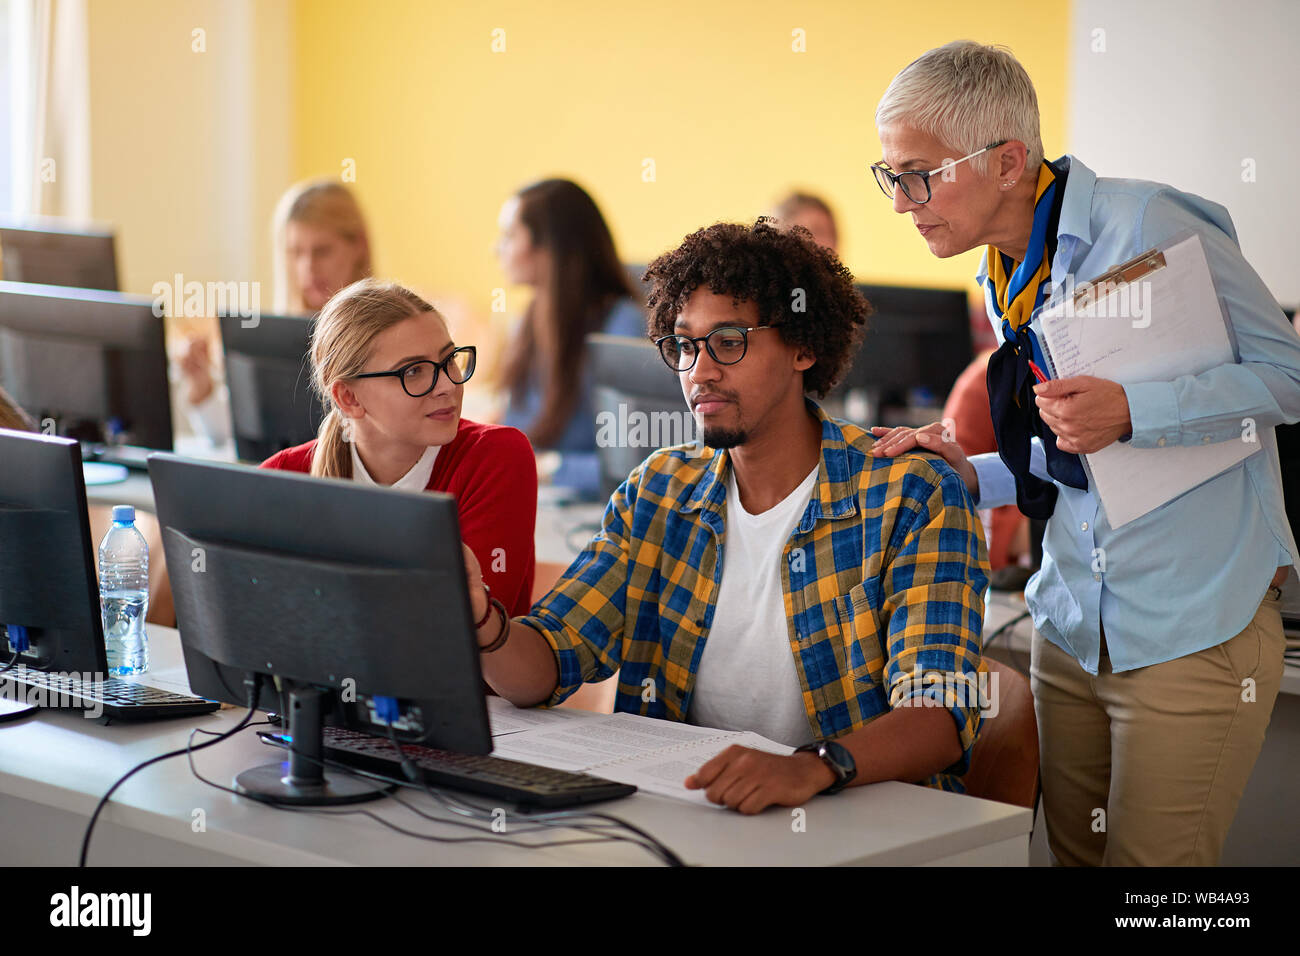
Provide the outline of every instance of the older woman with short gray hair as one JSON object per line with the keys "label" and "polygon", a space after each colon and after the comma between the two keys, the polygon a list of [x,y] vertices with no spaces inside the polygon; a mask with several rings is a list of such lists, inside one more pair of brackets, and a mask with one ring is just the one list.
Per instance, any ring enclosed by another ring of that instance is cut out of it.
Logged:
{"label": "older woman with short gray hair", "polygon": [[[1284,668],[1279,589],[1298,554],[1284,511],[1274,426],[1300,420],[1300,339],[1240,250],[1231,218],[1222,206],[1160,183],[1100,178],[1073,155],[1047,161],[1040,141],[1038,104],[1030,77],[1009,50],[959,41],[925,53],[896,75],[878,105],[876,120],[883,158],[871,171],[896,212],[908,215],[932,253],[942,259],[982,247],[978,278],[1000,346],[990,359],[987,381],[999,453],[967,459],[939,422],[920,429],[876,429],[875,455],[894,456],[919,446],[941,455],[966,481],[981,508],[1016,502],[1026,515],[1048,519],[1042,565],[1025,592],[1034,623],[1030,674],[1039,729],[1043,799],[1051,850],[1058,864],[1215,865],[1264,736]],[[1189,229],[1200,236],[1239,351],[1240,361],[1179,378],[1122,384],[1086,375],[1047,380],[1038,315],[1045,303],[1076,281],[1088,280]],[[1242,420],[1250,418],[1258,429],[1260,452],[1139,518],[1113,528],[1080,457],[1120,441],[1151,449],[1241,440]]]}

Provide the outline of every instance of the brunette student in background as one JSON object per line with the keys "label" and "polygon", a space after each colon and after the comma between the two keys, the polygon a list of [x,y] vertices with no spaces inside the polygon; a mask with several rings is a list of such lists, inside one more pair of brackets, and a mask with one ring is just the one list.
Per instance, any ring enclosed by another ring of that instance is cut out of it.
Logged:
{"label": "brunette student in background", "polygon": [[496,249],[504,272],[511,283],[531,286],[536,292],[506,348],[500,377],[509,397],[504,422],[525,431],[536,448],[560,452],[560,462],[551,483],[572,489],[587,497],[596,497],[599,486],[595,419],[591,401],[591,383],[585,361],[585,337],[591,332],[644,337],[646,326],[608,228],[595,202],[579,185],[564,179],[548,179],[525,187],[503,205],[500,218],[501,236]]}

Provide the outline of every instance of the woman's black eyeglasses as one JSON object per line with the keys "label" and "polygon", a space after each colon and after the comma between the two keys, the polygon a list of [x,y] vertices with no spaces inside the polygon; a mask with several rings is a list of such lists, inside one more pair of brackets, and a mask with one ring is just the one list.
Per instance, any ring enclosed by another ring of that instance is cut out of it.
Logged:
{"label": "woman's black eyeglasses", "polygon": [[432,391],[436,384],[440,372],[445,372],[452,383],[463,384],[472,376],[476,363],[476,347],[466,346],[455,349],[446,359],[439,362],[424,360],[414,361],[392,371],[363,373],[351,377],[359,379],[366,378],[397,377],[408,396],[421,397]]}
{"label": "woman's black eyeglasses", "polygon": [[985,152],[1005,144],[1009,140],[1003,140],[992,144],[959,159],[945,163],[936,169],[929,171],[907,171],[895,173],[882,163],[873,163],[870,167],[879,186],[886,196],[893,199],[895,186],[900,186],[907,197],[915,204],[922,205],[928,202],[932,195],[929,180],[932,175],[944,173],[957,165]]}
{"label": "woman's black eyeglasses", "polygon": [[675,371],[681,372],[690,370],[699,358],[699,343],[702,342],[713,360],[722,365],[732,365],[738,363],[747,354],[747,332],[772,328],[771,326],[753,327],[724,327],[715,328],[707,336],[693,338],[676,334],[664,336],[654,340],[665,363]]}

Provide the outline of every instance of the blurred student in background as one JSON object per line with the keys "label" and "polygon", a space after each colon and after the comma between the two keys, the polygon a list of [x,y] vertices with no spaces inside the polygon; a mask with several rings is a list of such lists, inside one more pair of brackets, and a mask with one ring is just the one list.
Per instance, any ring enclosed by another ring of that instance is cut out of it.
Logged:
{"label": "blurred student in background", "polygon": [[802,226],[808,230],[818,244],[838,254],[838,229],[835,216],[828,203],[814,194],[796,191],[789,194],[773,207],[769,214],[780,222],[783,227]]}
{"label": "blurred student in background", "polygon": [[455,498],[462,538],[476,556],[491,592],[514,615],[529,610],[534,572],[534,535],[537,498],[535,460],[527,438],[514,428],[474,423],[461,417],[464,384],[475,372],[476,349],[453,343],[443,317],[427,302],[399,284],[363,279],[343,289],[326,303],[315,324],[310,351],[312,381],[327,412],[316,439],[274,455],[261,466],[408,490],[448,492]]}
{"label": "blurred student in background", "polygon": [[[348,188],[339,182],[324,179],[299,183],[288,190],[278,201],[273,220],[274,289],[273,310],[275,314],[310,315],[320,311],[333,294],[355,281],[372,275],[371,254],[366,224],[358,202]],[[182,405],[196,434],[207,438],[215,445],[223,445],[231,439],[229,399],[214,373],[209,335],[193,335],[178,363],[183,382]]]}
{"label": "blurred student in background", "polygon": [[565,179],[548,179],[526,186],[504,203],[500,216],[501,235],[495,250],[509,282],[532,287],[536,292],[506,347],[501,366],[501,381],[509,400],[503,422],[526,432],[536,449],[560,452],[560,463],[551,478],[553,484],[570,488],[586,497],[597,497],[599,488],[595,416],[591,399],[592,386],[586,363],[585,337],[592,332],[644,337],[647,327],[607,226],[595,202],[579,185]]}

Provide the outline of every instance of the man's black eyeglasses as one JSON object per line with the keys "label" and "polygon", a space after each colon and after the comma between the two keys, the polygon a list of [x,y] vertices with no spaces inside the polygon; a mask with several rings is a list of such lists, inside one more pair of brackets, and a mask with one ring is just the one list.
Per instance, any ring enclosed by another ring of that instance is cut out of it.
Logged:
{"label": "man's black eyeglasses", "polygon": [[944,173],[959,164],[990,150],[1005,144],[1009,140],[1001,140],[959,159],[945,163],[936,169],[929,171],[907,171],[895,173],[882,163],[873,163],[870,167],[879,186],[886,196],[893,199],[895,186],[900,186],[907,197],[915,204],[922,205],[928,202],[932,195],[929,180],[932,175]]}
{"label": "man's black eyeglasses", "polygon": [[699,343],[703,343],[712,359],[723,366],[737,364],[747,354],[747,333],[772,328],[771,326],[751,327],[733,327],[723,326],[715,329],[705,336],[693,338],[676,334],[664,336],[655,340],[664,361],[672,369],[679,372],[688,371],[693,367],[699,357]]}
{"label": "man's black eyeglasses", "polygon": [[476,363],[476,348],[472,346],[456,348],[448,357],[440,362],[417,360],[392,371],[363,373],[351,377],[359,379],[366,378],[397,377],[408,396],[421,397],[432,391],[436,384],[440,372],[445,372],[452,383],[463,384],[472,376]]}

